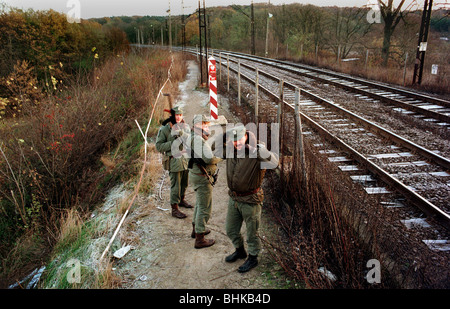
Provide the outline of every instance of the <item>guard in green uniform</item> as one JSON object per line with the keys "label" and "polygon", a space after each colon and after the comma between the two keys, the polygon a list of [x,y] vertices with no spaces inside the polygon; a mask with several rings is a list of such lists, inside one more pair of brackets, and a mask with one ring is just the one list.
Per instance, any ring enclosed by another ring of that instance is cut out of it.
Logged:
{"label": "guard in green uniform", "polygon": [[[278,156],[270,151],[262,144],[258,144],[253,133],[247,130],[241,125],[226,131],[227,142],[233,144],[234,156],[227,155],[226,161],[227,173],[227,182],[229,190],[229,196],[228,211],[226,221],[226,232],[232,243],[235,248],[235,252],[225,258],[226,262],[234,262],[238,259],[243,259],[247,257],[247,253],[244,247],[244,241],[240,231],[243,223],[245,221],[247,233],[248,257],[244,264],[238,268],[238,272],[247,272],[258,264],[257,258],[261,248],[260,240],[258,236],[258,232],[261,218],[261,212],[264,196],[261,186],[266,169],[261,169],[261,162],[266,162],[266,168],[276,168],[278,164]],[[244,152],[245,156],[240,155]]]}
{"label": "guard in green uniform", "polygon": [[[179,210],[179,206],[187,208],[194,208],[185,201],[185,194],[188,183],[188,159],[183,156],[174,157],[172,154],[172,147],[175,140],[184,134],[189,134],[190,130],[188,125],[184,123],[183,116],[183,110],[179,107],[174,107],[171,111],[171,117],[164,121],[163,124],[158,133],[156,141],[156,149],[164,155],[163,160],[164,169],[168,170],[171,182],[170,201],[172,212],[172,216],[181,219],[188,217]],[[176,149],[182,153],[183,149]]]}
{"label": "guard in green uniform", "polygon": [[192,223],[193,225],[192,237],[196,237],[194,247],[198,249],[211,246],[216,242],[212,239],[205,239],[204,236],[210,232],[206,227],[211,215],[212,207],[212,193],[215,173],[217,169],[217,165],[222,159],[214,156],[210,146],[207,141],[209,134],[209,127],[210,121],[207,116],[201,115],[195,115],[193,121],[193,129],[191,132],[191,138],[190,142],[191,148],[191,158],[189,162],[189,175],[193,188],[196,193],[196,201]]}

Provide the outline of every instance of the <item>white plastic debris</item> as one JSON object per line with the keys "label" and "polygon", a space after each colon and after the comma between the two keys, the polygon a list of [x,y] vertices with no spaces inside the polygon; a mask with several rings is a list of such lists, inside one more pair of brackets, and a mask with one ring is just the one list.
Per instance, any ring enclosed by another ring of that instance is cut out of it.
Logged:
{"label": "white plastic debris", "polygon": [[143,275],[139,277],[139,280],[143,281],[147,281],[147,279],[148,279],[146,275]]}
{"label": "white plastic debris", "polygon": [[319,272],[326,276],[329,280],[334,281],[338,280],[337,279],[337,277],[332,273],[324,268],[325,267],[321,267],[318,269],[318,273]]}
{"label": "white plastic debris", "polygon": [[431,250],[436,251],[450,251],[450,241],[448,240],[423,240],[423,241]]}
{"label": "white plastic debris", "polygon": [[9,286],[8,289],[13,289],[19,286],[28,280],[32,277],[32,278],[26,287],[26,289],[31,289],[35,287],[39,280],[42,274],[46,268],[46,266],[42,266],[41,268],[37,268],[32,271],[32,272],[19,282],[17,282]]}
{"label": "white plastic debris", "polygon": [[131,246],[130,245],[126,245],[128,246],[123,247],[118,250],[114,252],[113,256],[118,259],[120,259],[124,256],[131,250]]}
{"label": "white plastic debris", "polygon": [[170,209],[168,209],[157,206],[156,208],[164,211],[170,211]]}
{"label": "white plastic debris", "polygon": [[42,266],[34,276],[27,286],[27,289],[31,289],[34,288],[37,284],[41,276],[46,268],[46,266]]}

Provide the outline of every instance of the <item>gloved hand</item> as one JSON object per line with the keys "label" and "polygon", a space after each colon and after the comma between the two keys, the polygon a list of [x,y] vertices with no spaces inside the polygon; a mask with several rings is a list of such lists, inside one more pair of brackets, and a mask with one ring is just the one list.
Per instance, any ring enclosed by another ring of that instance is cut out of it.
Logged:
{"label": "gloved hand", "polygon": [[247,131],[246,135],[247,133],[248,137],[245,146],[251,152],[257,151],[256,150],[257,144],[257,140],[255,135],[253,132],[249,131]]}
{"label": "gloved hand", "polygon": [[[164,120],[162,124],[165,125],[170,122],[172,125],[176,124],[175,113],[175,112],[172,108],[170,111],[171,115],[170,117],[165,120]],[[167,111],[166,109],[165,111]]]}

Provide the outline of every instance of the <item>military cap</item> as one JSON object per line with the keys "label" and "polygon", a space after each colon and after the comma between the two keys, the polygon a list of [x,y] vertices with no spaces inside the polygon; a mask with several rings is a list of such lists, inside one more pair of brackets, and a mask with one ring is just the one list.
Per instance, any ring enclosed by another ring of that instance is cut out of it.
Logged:
{"label": "military cap", "polygon": [[195,115],[193,119],[193,125],[195,125],[197,123],[202,122],[206,122],[210,123],[211,122],[209,117],[205,115]]}
{"label": "military cap", "polygon": [[173,109],[176,115],[177,114],[183,114],[183,110],[182,109],[180,106],[176,106],[174,107],[173,108]]}
{"label": "military cap", "polygon": [[237,141],[241,139],[245,136],[246,132],[246,129],[244,125],[241,124],[229,129],[226,131],[226,135],[227,139],[234,140],[232,141]]}

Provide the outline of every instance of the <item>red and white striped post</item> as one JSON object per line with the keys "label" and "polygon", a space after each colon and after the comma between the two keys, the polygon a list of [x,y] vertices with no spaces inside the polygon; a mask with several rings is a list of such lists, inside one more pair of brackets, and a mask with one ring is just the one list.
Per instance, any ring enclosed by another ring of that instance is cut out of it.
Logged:
{"label": "red and white striped post", "polygon": [[211,119],[218,119],[217,97],[217,90],[216,69],[216,61],[212,56],[208,59],[209,77],[210,101],[210,109]]}

